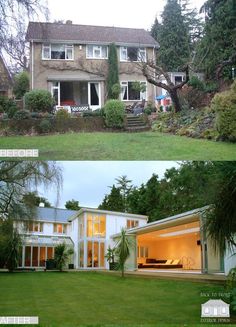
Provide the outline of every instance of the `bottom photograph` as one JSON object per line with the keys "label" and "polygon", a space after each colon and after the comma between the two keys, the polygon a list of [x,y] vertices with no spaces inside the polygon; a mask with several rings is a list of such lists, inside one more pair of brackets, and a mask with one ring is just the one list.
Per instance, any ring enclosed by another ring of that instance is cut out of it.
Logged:
{"label": "bottom photograph", "polygon": [[230,161],[83,161],[0,161],[0,324],[31,324],[43,326],[143,325],[200,325],[215,323],[236,323],[236,223],[236,162]]}

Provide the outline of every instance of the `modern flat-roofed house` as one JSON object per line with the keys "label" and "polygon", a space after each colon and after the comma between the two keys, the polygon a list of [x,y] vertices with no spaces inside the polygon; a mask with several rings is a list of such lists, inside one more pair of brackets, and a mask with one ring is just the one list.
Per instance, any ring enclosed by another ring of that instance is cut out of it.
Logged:
{"label": "modern flat-roofed house", "polygon": [[[45,89],[50,91],[53,95],[58,106],[69,105],[88,105],[93,110],[102,107],[105,103],[107,91],[106,88],[106,80],[108,72],[108,48],[111,43],[115,43],[117,47],[119,74],[121,89],[120,99],[127,103],[144,100],[155,102],[155,87],[147,82],[141,71],[139,64],[143,61],[154,58],[159,45],[145,29],[138,29],[100,26],[76,25],[69,20],[65,24],[57,23],[40,23],[30,22],[28,28],[26,40],[30,42],[30,63],[31,89]],[[146,86],[146,90],[141,92],[132,86],[132,82],[140,82]]]}
{"label": "modern flat-roofed house", "polygon": [[229,270],[236,266],[236,259],[230,251],[225,255],[217,254],[213,251],[213,247],[204,230],[204,213],[207,208],[201,208],[149,223],[147,216],[86,208],[82,208],[78,211],[62,209],[38,207],[36,211],[36,219],[28,227],[28,231],[21,229],[23,236],[22,257],[19,264],[20,267],[44,268],[46,259],[53,259],[55,246],[63,242],[74,249],[74,254],[71,261],[76,269],[109,269],[109,265],[105,257],[109,246],[114,247],[122,227],[127,229],[127,234],[133,241],[134,245],[131,249],[131,254],[126,263],[126,269],[130,270],[163,271],[174,272],[223,273],[228,274]]}
{"label": "modern flat-roofed house", "polygon": [[12,97],[12,93],[13,83],[12,77],[2,55],[0,53],[0,96]]}

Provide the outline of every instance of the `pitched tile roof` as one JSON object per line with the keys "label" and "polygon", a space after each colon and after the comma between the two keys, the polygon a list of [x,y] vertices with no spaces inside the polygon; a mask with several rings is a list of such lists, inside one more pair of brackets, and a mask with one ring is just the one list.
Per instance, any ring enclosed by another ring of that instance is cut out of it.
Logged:
{"label": "pitched tile roof", "polygon": [[41,221],[48,221],[52,222],[53,221],[57,222],[66,223],[68,222],[68,218],[75,214],[78,211],[65,209],[56,208],[38,207],[36,209],[36,218]]}
{"label": "pitched tile roof", "polygon": [[28,28],[26,39],[29,41],[34,41],[39,42],[44,41],[64,41],[76,43],[87,44],[91,43],[102,44],[108,44],[113,42],[119,45],[123,44],[126,45],[138,45],[154,47],[154,46],[159,47],[159,44],[152,37],[149,32],[143,29],[124,28],[118,27],[95,26],[85,25],[66,24],[56,23],[44,23],[30,22]]}

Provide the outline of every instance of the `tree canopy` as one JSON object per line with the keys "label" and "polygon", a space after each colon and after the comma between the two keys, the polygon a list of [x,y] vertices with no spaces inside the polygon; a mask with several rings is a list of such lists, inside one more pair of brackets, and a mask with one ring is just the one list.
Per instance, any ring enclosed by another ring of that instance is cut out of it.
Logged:
{"label": "tree canopy", "polygon": [[66,209],[73,210],[78,210],[82,207],[79,206],[79,201],[73,199],[71,200],[66,201],[65,206]]}
{"label": "tree canopy", "polygon": [[158,64],[162,66],[166,71],[181,71],[188,61],[190,56],[190,32],[189,30],[190,26],[186,24],[182,12],[181,6],[177,0],[167,0],[167,2],[162,13],[162,22],[160,25],[157,19],[155,21],[152,27],[151,32],[152,36],[158,41],[160,45],[160,49],[158,51]]}
{"label": "tree canopy", "polygon": [[53,162],[47,161],[0,161],[0,215],[2,219],[17,219],[21,220],[27,218],[27,206],[23,205],[22,199],[24,198],[24,195],[31,191],[35,191],[39,185],[46,187],[55,187],[57,196],[58,198],[62,184],[62,178],[60,166]]}
{"label": "tree canopy", "polygon": [[231,67],[236,64],[236,5],[234,0],[207,0],[201,10],[202,13],[205,13],[205,18],[204,33],[203,37],[199,43],[197,50],[197,55],[195,64],[206,73],[207,78],[215,79],[218,67],[226,62],[227,69],[224,69],[224,75],[231,77]]}

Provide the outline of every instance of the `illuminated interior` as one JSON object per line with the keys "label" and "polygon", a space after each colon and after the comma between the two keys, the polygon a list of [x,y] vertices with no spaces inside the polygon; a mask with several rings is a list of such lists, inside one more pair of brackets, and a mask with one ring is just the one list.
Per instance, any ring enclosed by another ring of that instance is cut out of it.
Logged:
{"label": "illuminated interior", "polygon": [[96,215],[88,214],[87,219],[87,237],[104,238],[106,235],[106,217],[102,215]]}
{"label": "illuminated interior", "polygon": [[27,267],[33,266],[34,267],[45,267],[45,263],[47,259],[52,259],[53,257],[53,247],[49,247],[41,246],[42,247],[36,246],[26,246],[23,248],[24,252],[24,258],[25,256],[24,266]]}
{"label": "illuminated interior", "polygon": [[[194,270],[201,270],[201,254],[200,231],[200,225],[198,220],[194,222],[188,223],[142,234],[137,236],[138,254],[138,264],[146,265],[151,259],[159,261],[160,265],[156,264],[155,268],[160,269],[165,269],[165,261],[167,260],[172,263],[175,261],[178,265],[173,265],[173,269]],[[167,270],[172,269],[171,265],[169,265]]]}

